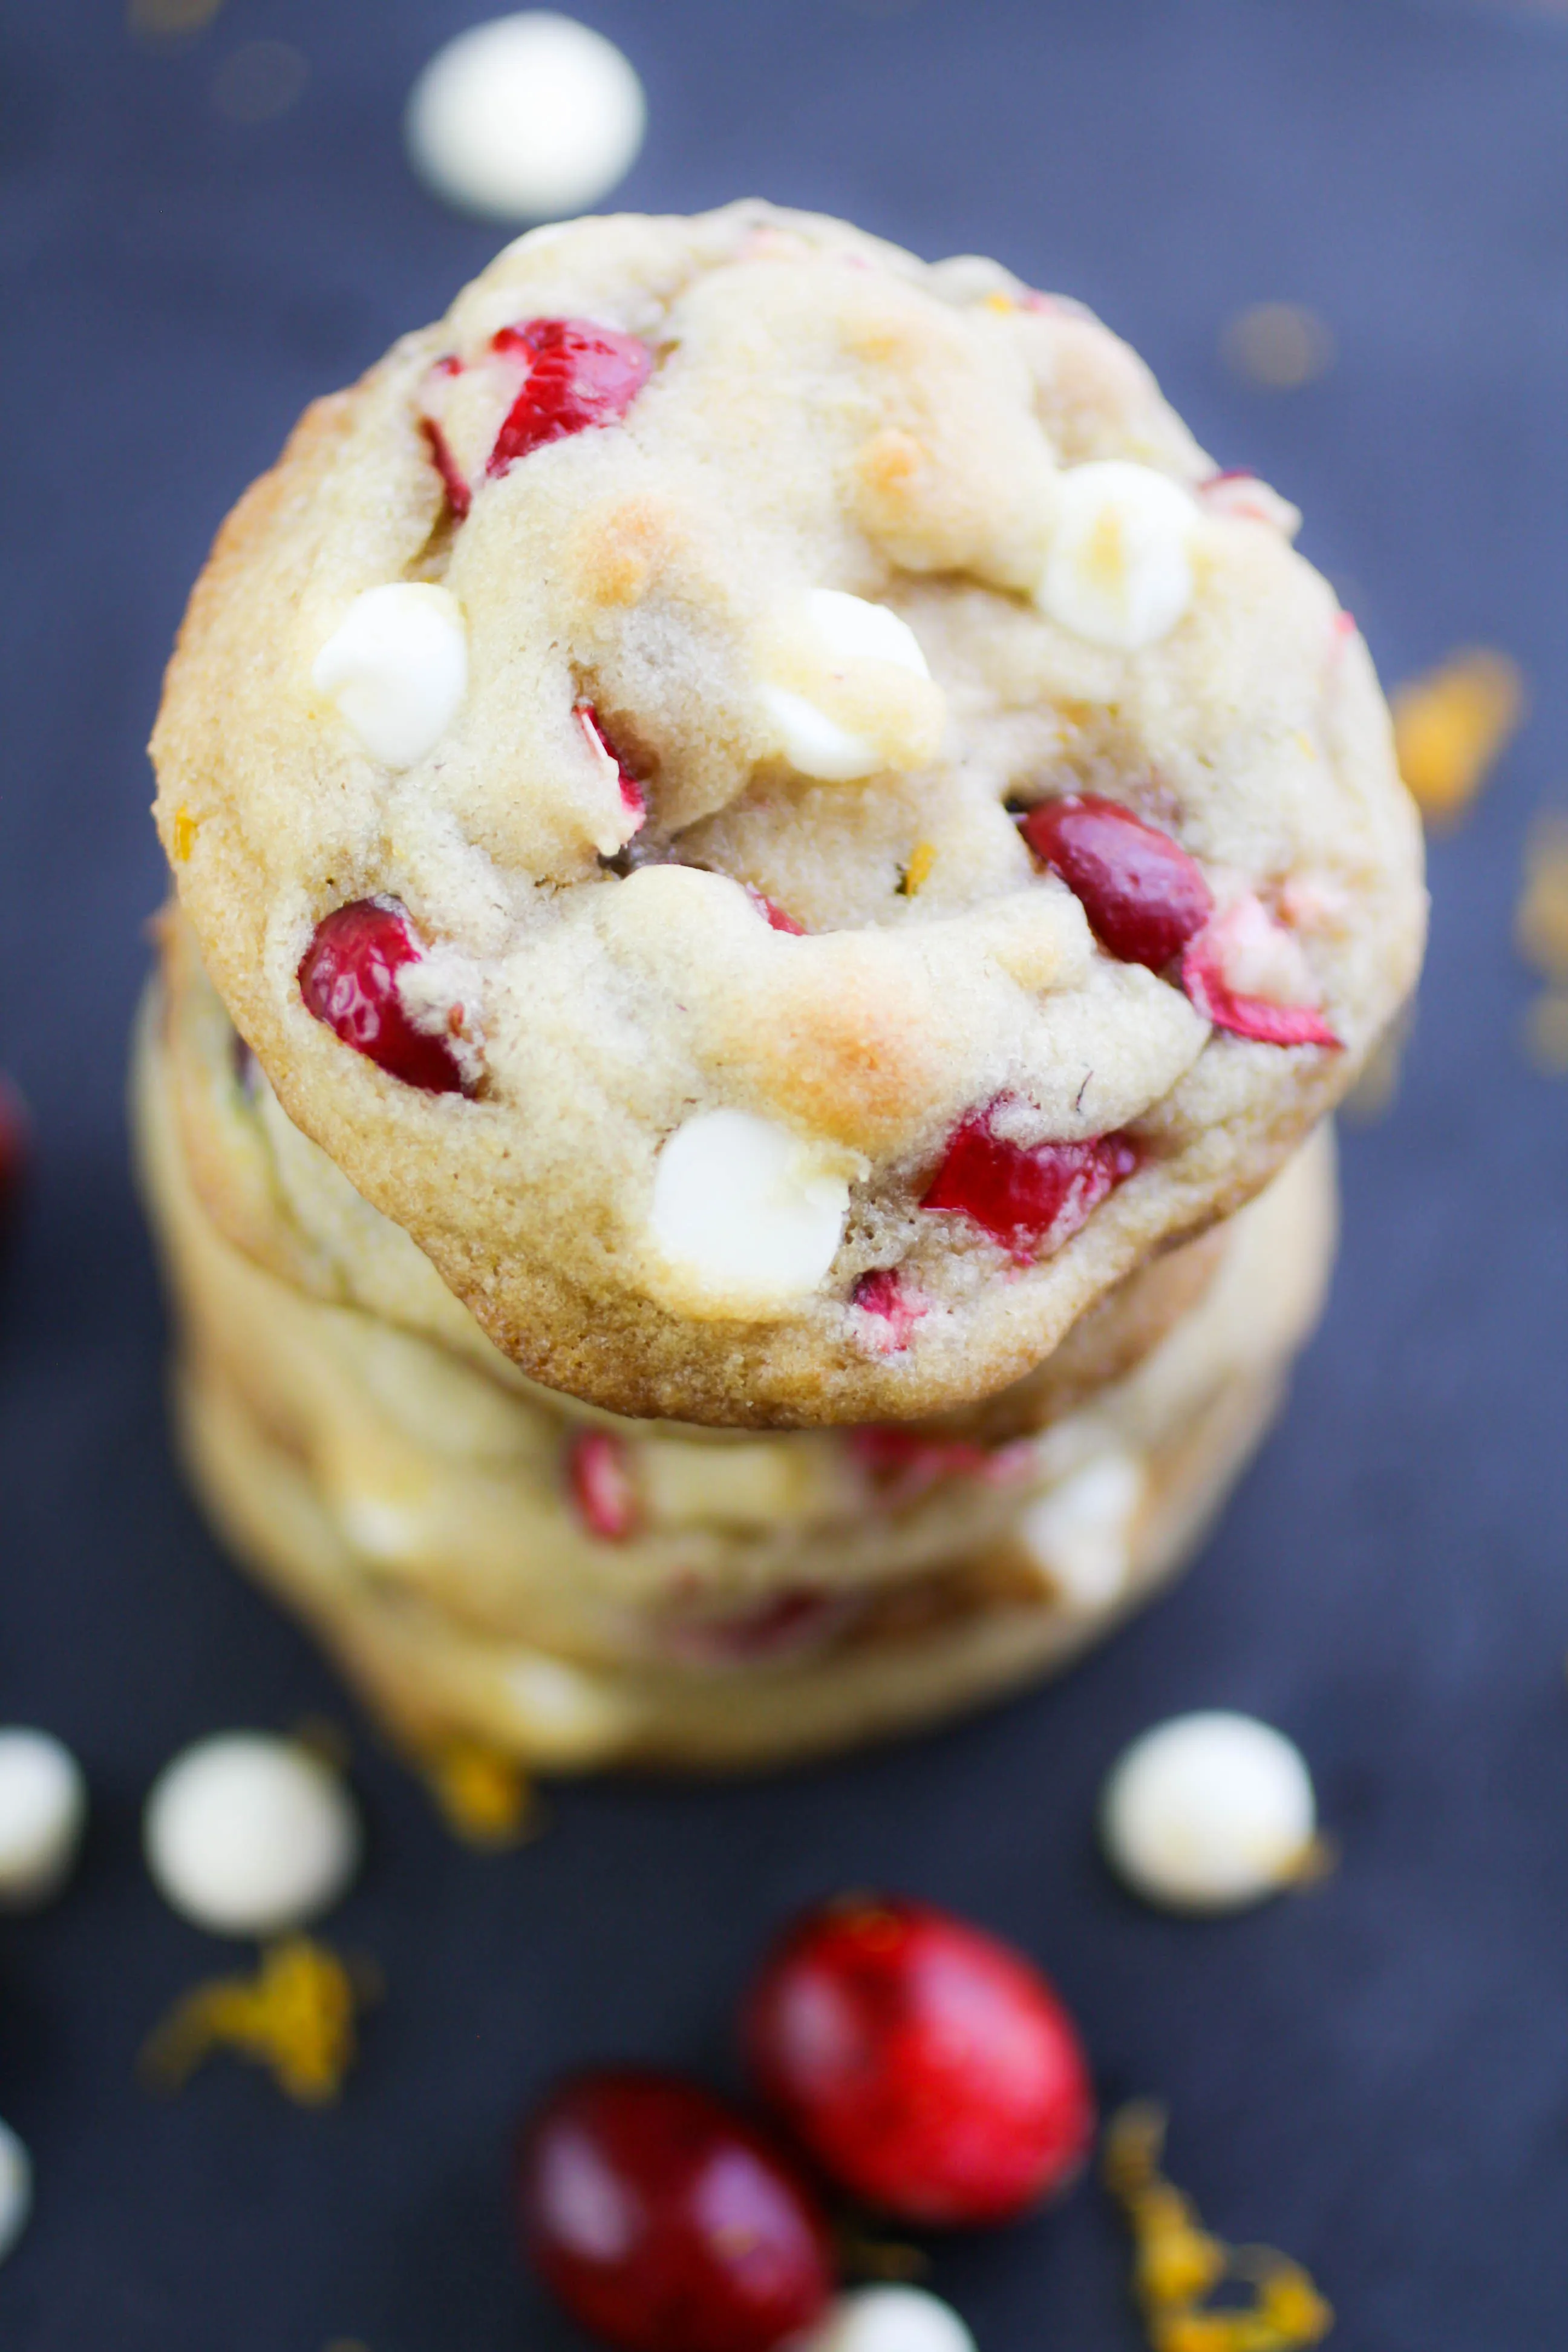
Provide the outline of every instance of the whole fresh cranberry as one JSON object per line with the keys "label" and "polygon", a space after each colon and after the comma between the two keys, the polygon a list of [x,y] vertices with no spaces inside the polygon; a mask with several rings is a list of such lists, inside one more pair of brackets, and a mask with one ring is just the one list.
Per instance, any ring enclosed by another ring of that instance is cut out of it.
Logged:
{"label": "whole fresh cranberry", "polygon": [[377,897],[340,907],[321,921],[298,970],[299,983],[307,1008],[341,1039],[405,1084],[433,1093],[462,1091],[465,1078],[447,1040],[415,1026],[396,984],[400,971],[421,961],[425,952],[403,906],[394,898]]}
{"label": "whole fresh cranberry", "polygon": [[995,1121],[1007,1098],[1002,1097],[956,1129],[921,1205],[924,1210],[959,1212],[978,1223],[1023,1264],[1064,1244],[1114,1188],[1136,1171],[1140,1154],[1127,1137],[1112,1134],[1079,1140],[1048,1140],[1030,1145],[1019,1144],[996,1129]]}
{"label": "whole fresh cranberry", "polygon": [[1020,829],[1029,847],[1078,897],[1097,939],[1114,957],[1158,971],[1170,962],[1209,918],[1214,900],[1198,864],[1176,843],[1117,803],[1097,796],[1074,794],[1039,803],[1024,816]]}
{"label": "whole fresh cranberry", "polygon": [[743,2028],[754,2080],[808,2153],[836,2182],[891,2217],[922,2225],[961,2225],[1005,2221],[1062,2188],[1082,2166],[1094,2132],[1094,2100],[1086,2060],[1072,2021],[1037,1969],[1012,1948],[941,1910],[903,1898],[852,1896],[801,1917],[769,1957],[749,1996]]}
{"label": "whole fresh cranberry", "polygon": [[30,1151],[31,1124],[22,1096],[13,1083],[0,1075],[0,1233],[13,1212],[21,1186]]}
{"label": "whole fresh cranberry", "polygon": [[530,2122],[520,2151],[518,2198],[525,2251],[553,2294],[581,2326],[626,2352],[766,2352],[815,2322],[826,2307],[832,2284],[829,2233],[813,2195],[762,2133],[703,2089],[653,2071],[605,2071],[577,2074],[559,2087]]}
{"label": "whole fresh cranberry", "polygon": [[540,318],[501,329],[492,339],[495,352],[523,359],[529,372],[500,427],[488,464],[489,476],[497,478],[537,447],[590,427],[614,425],[622,419],[652,372],[653,353],[639,339],[594,322],[570,319]]}

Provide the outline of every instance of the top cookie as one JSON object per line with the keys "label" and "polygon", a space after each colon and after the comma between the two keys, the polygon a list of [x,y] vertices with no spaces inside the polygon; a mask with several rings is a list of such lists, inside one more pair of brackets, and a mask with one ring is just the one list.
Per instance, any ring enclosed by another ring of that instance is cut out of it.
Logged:
{"label": "top cookie", "polygon": [[1415,978],[1425,922],[1419,839],[1366,648],[1326,584],[1289,547],[1294,511],[1251,478],[1216,475],[1130,351],[1088,315],[973,258],[929,266],[836,223],[747,203],[692,220],[601,219],[533,232],[349,392],[317,404],[226,525],[187,613],[154,738],[160,831],[208,969],[291,1118],[418,1244],[500,1345],[533,1377],[615,1411],[744,1425],[878,1418],[940,1410],[996,1390],[1045,1357],[1080,1312],[1149,1252],[1240,1205],[1343,1092]]}

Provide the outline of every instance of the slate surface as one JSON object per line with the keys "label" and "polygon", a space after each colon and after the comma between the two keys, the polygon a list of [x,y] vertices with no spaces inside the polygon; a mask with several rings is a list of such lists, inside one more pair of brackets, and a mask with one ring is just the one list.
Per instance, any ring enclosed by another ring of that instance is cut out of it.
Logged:
{"label": "slate surface", "polygon": [[[561,2063],[616,2051],[728,2074],[726,2004],[760,1938],[791,1905],[848,1882],[902,1885],[989,1919],[1040,1954],[1081,2016],[1108,2094],[1157,2089],[1173,2103],[1174,2169],[1231,2236],[1269,2238],[1310,2262],[1341,2307],[1345,2352],[1559,2352],[1568,2265],[1568,1592],[1564,1589],[1568,1100],[1517,1048],[1529,986],[1508,938],[1527,820],[1567,780],[1568,22],[1550,12],[1365,0],[584,0],[647,76],[653,129],[625,201],[685,210],[751,189],[847,215],[927,251],[994,250],[1035,281],[1084,296],[1143,348],[1209,446],[1268,473],[1308,508],[1307,548],[1343,587],[1391,677],[1478,637],[1513,650],[1534,683],[1534,721],[1470,826],[1435,853],[1436,933],[1421,1020],[1395,1114],[1347,1139],[1348,1237],[1329,1323],[1302,1370],[1293,1409],[1187,1583],[1065,1684],[947,1736],[759,1786],[571,1790],[541,1844],[499,1863],[460,1853],[363,1730],[357,1769],[374,1850],[337,1930],[381,1959],[390,1990],[342,2111],[300,2116],[248,2071],[217,2065],[167,2107],[132,2085],[134,2047],[172,1993],[219,1955],[153,1897],[136,1852],[140,1795],[173,1748],[206,1727],[346,1709],[305,1640],[229,1572],[179,1487],[163,1435],[161,1307],[125,1170],[121,1057],[160,878],[142,748],[182,599],[218,518],[304,404],[440,307],[496,240],[428,202],[401,163],[397,112],[415,69],[475,9],[461,0],[232,0],[202,38],[162,51],[131,39],[111,0],[0,5],[0,239],[6,378],[0,453],[0,1053],[32,1094],[42,1136],[36,1187],[0,1288],[0,1716],[55,1726],[87,1760],[97,1810],[80,1880],[56,1911],[0,1926],[0,2109],[34,2146],[41,2185],[34,2229],[0,2279],[0,2343],[13,2352],[313,2352],[343,2336],[382,2352],[545,2352],[570,2340],[510,2264],[503,2155],[518,2104]],[[1163,1713],[1211,1701],[1255,1708],[1305,1744],[1344,1864],[1328,1885],[1234,1925],[1183,1926],[1139,1911],[1107,1881],[1090,1843],[1093,1794],[1124,1738]],[[1128,2352],[1124,2245],[1097,2190],[1032,2226],[943,2249],[935,2273],[992,2352]],[[1334,370],[1290,396],[1248,389],[1215,356],[1225,319],[1273,296],[1312,304],[1340,339]],[[226,121],[211,89],[230,52],[260,38],[295,44],[310,66],[300,100],[275,121]]]}

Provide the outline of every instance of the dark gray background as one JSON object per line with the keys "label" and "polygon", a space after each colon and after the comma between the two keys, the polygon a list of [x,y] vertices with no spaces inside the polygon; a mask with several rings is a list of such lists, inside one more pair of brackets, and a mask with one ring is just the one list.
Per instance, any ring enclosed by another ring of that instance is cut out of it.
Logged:
{"label": "dark gray background", "polygon": [[[684,210],[752,191],[845,214],[926,251],[991,250],[1037,283],[1084,296],[1142,347],[1222,463],[1255,465],[1308,509],[1307,550],[1341,584],[1391,677],[1478,637],[1515,652],[1534,686],[1534,719],[1469,827],[1435,851],[1436,931],[1419,1027],[1394,1114],[1347,1140],[1348,1236],[1331,1314],[1277,1434],[1191,1580],[1064,1684],[949,1735],[772,1783],[689,1789],[611,1783],[562,1792],[541,1844],[488,1862],[450,1845],[416,1790],[357,1727],[372,1860],[333,1932],[380,1958],[390,1989],[341,2112],[300,2115],[248,2070],[216,2064],[169,2107],[147,2103],[131,2076],[138,2038],[179,1986],[227,1956],[162,1909],[137,1858],[139,1799],[172,1748],[205,1728],[348,1709],[304,1639],[230,1572],[181,1492],[163,1433],[161,1306],[125,1169],[121,1062],[160,877],[142,748],[181,603],[218,519],[312,394],[350,377],[483,263],[497,238],[429,202],[401,161],[398,114],[413,73],[472,0],[231,0],[202,39],[159,51],[129,37],[115,0],[5,0],[0,8],[0,1048],[39,1114],[37,1181],[0,1290],[0,1716],[51,1725],[84,1756],[97,1807],[83,1872],[58,1910],[0,1927],[0,2105],[38,2160],[36,2224],[0,2279],[0,2343],[14,2352],[309,2352],[352,2335],[379,2352],[546,2352],[569,2339],[511,2266],[504,2148],[519,2105],[562,2062],[616,2052],[728,2074],[727,2004],[760,1938],[791,1905],[846,1883],[889,1882],[976,1913],[1038,1953],[1080,2016],[1108,2096],[1157,2090],[1173,2107],[1173,2165],[1216,2227],[1306,2258],[1340,2306],[1345,2352],[1559,2352],[1568,2334],[1568,1453],[1563,1443],[1568,1217],[1566,1100],[1517,1047],[1529,984],[1509,945],[1524,827],[1539,803],[1567,796],[1568,16],[1397,0],[582,0],[647,77],[652,128],[625,201]],[[1305,1745],[1344,1862],[1331,1884],[1235,1924],[1183,1925],[1139,1910],[1107,1881],[1090,1841],[1094,1792],[1122,1741],[1162,1714],[1216,1701],[1258,1710]],[[1125,2245],[1095,2189],[1036,2224],[942,2249],[934,2275],[994,2352],[1129,2352]],[[1247,388],[1216,356],[1225,319],[1269,297],[1312,304],[1340,338],[1333,372],[1289,396]],[[258,37],[293,42],[311,68],[300,101],[276,121],[226,121],[211,97],[224,58]]]}

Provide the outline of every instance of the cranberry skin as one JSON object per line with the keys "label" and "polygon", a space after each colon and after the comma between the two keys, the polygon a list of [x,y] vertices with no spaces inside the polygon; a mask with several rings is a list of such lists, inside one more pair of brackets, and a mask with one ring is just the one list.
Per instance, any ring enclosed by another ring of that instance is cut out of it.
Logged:
{"label": "cranberry skin", "polygon": [[833,2285],[827,2227],[810,2192],[761,2133],[701,2088],[654,2072],[605,2070],[571,2077],[550,2097],[528,2127],[519,2158],[519,2208],[526,2252],[555,2296],[580,2325],[626,2352],[767,2352],[821,2316]]}
{"label": "cranberry skin", "polygon": [[1095,2128],[1094,2099],[1086,2060],[1073,2023],[1038,1971],[1020,1953],[946,1913],[910,1900],[865,1896],[830,1905],[798,1920],[767,1960],[746,2005],[745,2037],[754,2080],[810,2155],[837,2183],[898,2221],[935,2227],[1008,2220],[1066,2185],[1083,2165]]}
{"label": "cranberry skin", "polygon": [[397,971],[421,960],[423,951],[404,908],[395,898],[379,897],[345,905],[322,919],[299,968],[298,982],[307,1008],[342,1040],[402,1082],[432,1094],[462,1091],[463,1078],[457,1060],[443,1039],[417,1029],[407,1016],[396,987]]}
{"label": "cranberry skin", "polygon": [[637,1522],[637,1495],[624,1440],[614,1431],[591,1430],[578,1433],[568,1448],[567,1473],[571,1494],[579,1515],[590,1532],[604,1541],[622,1541],[632,1536]]}
{"label": "cranberry skin", "polygon": [[851,1307],[881,1326],[871,1344],[878,1353],[903,1353],[910,1345],[914,1325],[928,1312],[927,1302],[906,1284],[897,1268],[878,1268],[860,1276],[852,1294]]}
{"label": "cranberry skin", "polygon": [[956,1212],[967,1215],[1005,1246],[1020,1264],[1031,1261],[1047,1243],[1053,1251],[1072,1236],[1110,1192],[1136,1171],[1140,1157],[1132,1141],[1118,1134],[1022,1146],[993,1130],[996,1103],[955,1129],[942,1162],[921,1205],[926,1210]]}
{"label": "cranberry skin", "polygon": [[1100,797],[1071,795],[1040,803],[1024,817],[1020,830],[1033,853],[1066,883],[1079,899],[1097,939],[1114,957],[1158,971],[1169,963],[1207,920],[1213,907],[1212,894],[1197,863],[1166,835],[1151,826],[1120,804]]}
{"label": "cranberry skin", "polygon": [[529,373],[500,428],[488,464],[487,474],[495,478],[539,446],[594,426],[619,423],[651,373],[654,355],[640,340],[591,321],[542,318],[500,330],[492,340],[496,352],[524,358]]}

